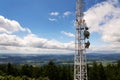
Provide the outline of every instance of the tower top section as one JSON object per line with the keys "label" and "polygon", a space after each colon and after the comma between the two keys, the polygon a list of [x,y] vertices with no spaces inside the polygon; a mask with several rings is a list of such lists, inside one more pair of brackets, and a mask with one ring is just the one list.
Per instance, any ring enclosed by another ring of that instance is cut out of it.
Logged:
{"label": "tower top section", "polygon": [[81,17],[85,16],[83,14],[83,4],[84,4],[83,0],[77,0],[76,5],[76,18]]}

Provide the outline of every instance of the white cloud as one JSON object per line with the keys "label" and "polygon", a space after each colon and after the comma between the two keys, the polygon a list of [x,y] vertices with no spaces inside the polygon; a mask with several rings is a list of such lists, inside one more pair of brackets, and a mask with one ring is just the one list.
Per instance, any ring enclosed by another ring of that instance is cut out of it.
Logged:
{"label": "white cloud", "polygon": [[99,25],[104,19],[105,16],[110,14],[112,10],[114,7],[110,4],[107,2],[101,2],[103,3],[99,3],[94,6],[88,10],[85,14],[85,18],[87,23],[90,28],[91,33],[92,32],[95,32],[100,30],[100,26],[102,25]]}
{"label": "white cloud", "polygon": [[26,28],[26,30],[28,33],[32,33],[30,29],[28,28]]}
{"label": "white cloud", "polygon": [[[90,28],[90,31],[93,32],[101,32],[102,34],[102,39],[107,42],[115,41],[119,41],[120,39],[120,30],[119,32],[120,28],[119,26],[120,24],[120,7],[117,7],[113,5],[113,1],[114,0],[108,0],[108,2],[103,2],[96,5],[88,10],[85,14],[85,18],[87,23]],[[111,1],[112,3],[110,3]],[[116,1],[115,2],[116,4]]]}
{"label": "white cloud", "polygon": [[61,33],[69,37],[75,37],[75,35],[69,32],[61,31]]}
{"label": "white cloud", "polygon": [[17,21],[8,19],[3,17],[4,16],[0,16],[0,32],[7,33],[8,34],[12,34],[14,32],[21,31],[25,31],[29,32],[31,31],[27,28],[23,28]]}
{"label": "white cloud", "polygon": [[[119,4],[120,4],[118,0],[109,0],[105,1],[101,3],[99,3],[92,7],[86,12],[85,13],[85,17],[84,17],[88,26],[89,28],[90,26],[90,32],[95,33],[93,32],[97,32],[101,34],[101,39],[105,42],[110,43],[107,45],[102,44],[105,46],[102,46],[97,49],[94,47],[95,49],[99,51],[99,50],[102,51],[109,51],[120,52],[119,47],[120,49],[120,30],[119,32],[120,28],[120,9]],[[115,44],[117,43],[118,45]],[[94,49],[93,51],[95,51]]]}
{"label": "white cloud", "polygon": [[15,35],[1,34],[0,33],[0,37],[1,41],[0,39],[0,45],[5,46],[15,46],[19,47],[24,46],[24,43],[22,39]]}
{"label": "white cloud", "polygon": [[64,16],[68,16],[72,14],[70,11],[67,11],[63,13]]}
{"label": "white cloud", "polygon": [[2,48],[2,50],[0,50],[1,52],[2,53],[15,53],[28,54],[37,54],[35,53],[40,54],[64,54],[68,53],[69,54],[74,52],[74,50],[70,51],[72,50],[68,50],[54,49],[40,48],[26,47],[19,47],[9,46],[5,46],[7,47],[0,47],[0,49]]}
{"label": "white cloud", "polygon": [[53,18],[48,18],[49,21],[57,21],[57,19]]}
{"label": "white cloud", "polygon": [[92,53],[102,53],[106,54],[109,53],[107,54],[114,53],[120,53],[120,45],[119,47],[120,44],[118,43],[111,43],[113,44],[108,44],[100,46],[91,46],[90,49],[87,50],[87,52]]}
{"label": "white cloud", "polygon": [[[32,33],[30,29],[28,28],[21,27],[19,23],[17,21],[8,19],[3,17],[4,16],[0,16],[0,52],[3,53],[1,52],[7,53],[7,52],[11,53],[9,52],[14,53],[33,53],[31,52],[36,53],[66,53],[74,51],[73,48],[74,50],[74,46],[73,42],[63,43],[60,42],[56,40],[49,40],[45,38],[38,37],[37,35],[33,34]],[[14,32],[22,32],[20,31],[26,32],[26,31],[28,32],[27,35],[21,37],[15,34]]]}
{"label": "white cloud", "polygon": [[58,16],[59,14],[59,12],[51,12],[50,15],[53,16]]}
{"label": "white cloud", "polygon": [[115,5],[119,3],[119,1],[117,0],[106,0],[110,3],[115,4]]}
{"label": "white cloud", "polygon": [[[44,38],[40,38],[33,34],[30,34],[24,37],[24,41],[26,42],[26,46],[38,48],[52,49],[59,49],[63,50],[61,49],[72,50],[73,48],[73,46],[71,44],[74,42],[62,43],[61,42],[54,40],[49,40]],[[71,46],[70,47],[70,45],[71,45]]]}
{"label": "white cloud", "polygon": [[33,53],[31,52],[38,53],[43,53],[41,52],[48,53],[53,53],[51,52],[56,53],[54,52],[59,53],[64,53],[73,52],[74,50],[74,43],[73,41],[66,43],[62,43],[58,41],[54,40],[50,40],[43,38],[38,37],[34,34],[27,34],[29,35],[22,37],[24,38],[20,38],[19,36],[8,34],[0,34],[0,39],[2,39],[0,42],[0,51],[3,52],[11,52],[18,53],[16,52],[21,53],[23,52],[28,53]]}

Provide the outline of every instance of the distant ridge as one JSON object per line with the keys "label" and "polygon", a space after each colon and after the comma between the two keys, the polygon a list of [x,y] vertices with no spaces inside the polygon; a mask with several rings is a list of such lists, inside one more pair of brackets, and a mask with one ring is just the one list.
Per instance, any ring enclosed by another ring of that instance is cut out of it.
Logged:
{"label": "distant ridge", "polygon": [[[20,54],[10,54],[12,53],[2,54],[1,52],[0,57],[0,64],[5,64],[9,62],[13,63],[14,64],[30,64],[39,65],[48,63],[51,59],[52,60],[56,63],[58,64],[65,63],[73,63],[74,57],[74,55],[72,54],[24,54],[26,55]],[[111,62],[109,61],[114,62],[120,60],[120,55],[119,53],[115,54],[117,53],[104,54],[100,53],[102,54],[98,53],[89,53],[91,54],[87,54],[87,58],[88,62],[99,61],[107,61]]]}

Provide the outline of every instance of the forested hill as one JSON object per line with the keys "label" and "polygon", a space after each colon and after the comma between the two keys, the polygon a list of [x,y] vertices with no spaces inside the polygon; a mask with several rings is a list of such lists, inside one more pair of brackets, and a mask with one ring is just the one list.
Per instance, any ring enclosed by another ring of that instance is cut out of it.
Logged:
{"label": "forested hill", "polygon": [[[60,64],[68,64],[66,63],[72,64],[74,60],[74,56],[73,54],[67,55],[69,54],[65,55],[59,55],[61,54],[53,55],[46,55],[32,54],[22,55],[24,54],[0,54],[0,64],[5,64],[9,62],[15,64],[26,64],[24,63],[35,65],[42,65],[47,63],[51,60],[53,60],[55,63]],[[91,54],[87,54],[87,58],[88,62],[99,61],[113,62],[116,61],[120,60],[120,54],[106,54],[90,53]]]}
{"label": "forested hill", "polygon": [[[74,69],[73,65],[68,65],[68,63],[73,63],[73,55],[19,55],[21,54],[14,55],[16,54],[10,55],[6,54],[1,54],[0,57],[0,63],[1,61],[0,68],[0,80],[73,80],[73,77]],[[88,80],[120,80],[120,61],[115,61],[120,58],[120,54],[108,54],[110,55],[102,54],[90,54],[86,56],[91,60],[90,66],[88,63],[87,68],[88,76]],[[102,60],[106,62],[111,60],[113,62],[117,62],[114,64],[109,64],[109,63],[104,66],[104,63],[92,62],[96,60]],[[42,66],[33,66],[36,65],[41,65],[42,63]],[[56,65],[58,64],[64,64],[64,65]],[[48,61],[51,60],[53,61]],[[11,63],[6,63],[9,62]],[[66,66],[65,63],[67,64]],[[2,62],[3,61],[5,62]],[[17,63],[18,62],[20,63]],[[19,65],[16,65],[17,64]],[[44,64],[46,65],[43,65]]]}
{"label": "forested hill", "polygon": [[[73,65],[57,65],[52,61],[49,62],[49,63],[43,66],[34,66],[25,64],[23,65],[16,65],[9,63],[4,65],[0,65],[0,80],[73,80],[74,69]],[[88,80],[120,80],[120,61],[117,61],[116,64],[108,64],[105,66],[104,67],[102,63],[98,63],[94,62],[90,64],[92,65],[87,65],[87,70]]]}

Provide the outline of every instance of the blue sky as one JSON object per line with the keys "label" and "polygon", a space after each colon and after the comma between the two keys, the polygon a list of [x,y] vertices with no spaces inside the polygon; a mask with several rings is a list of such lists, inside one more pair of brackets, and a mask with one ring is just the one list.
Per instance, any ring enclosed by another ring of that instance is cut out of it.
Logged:
{"label": "blue sky", "polygon": [[[2,41],[0,41],[0,52],[3,53],[41,53],[39,54],[46,53],[74,53],[75,27],[74,20],[75,22],[75,16],[76,0],[0,0],[0,37]],[[91,43],[91,47],[88,51],[89,53],[94,52],[107,52],[105,51],[118,53],[120,52],[119,48],[120,40],[119,35],[120,35],[119,31],[117,36],[117,31],[120,27],[118,27],[120,19],[120,14],[119,16],[120,11],[118,11],[120,8],[119,6],[120,2],[119,0],[85,0],[85,7],[84,5],[85,11],[85,18],[91,33],[90,41]],[[114,30],[113,29],[113,25],[117,26],[117,29]],[[114,37],[113,41],[109,38],[113,36],[115,36]],[[111,33],[105,30],[113,30]],[[105,23],[101,26],[100,24],[101,22]],[[113,18],[110,18],[109,15],[113,16]],[[116,24],[112,22],[116,20]],[[107,16],[107,18],[104,17]],[[102,10],[105,9],[107,10]],[[110,27],[105,27],[108,26]]]}
{"label": "blue sky", "polygon": [[[59,32],[63,30],[71,31],[74,32],[73,25],[72,21],[76,18],[74,16],[75,2],[74,0],[67,1],[63,0],[50,0],[52,1],[44,0],[19,0],[21,1],[15,0],[10,1],[8,0],[2,0],[0,1],[1,5],[0,10],[0,15],[4,16],[9,19],[12,19],[17,21],[22,25],[20,26],[28,27],[32,32],[33,33],[39,35],[37,36],[47,37],[51,39],[51,38],[55,38],[59,40],[60,38],[60,34]],[[71,16],[70,14],[70,17],[63,18],[63,14],[66,10],[67,11],[73,12]],[[57,11],[59,12],[59,16],[51,16],[50,13],[53,12],[54,12]],[[49,18],[54,18],[59,19],[55,22],[51,22],[47,19]],[[51,36],[53,37],[50,37]]]}

